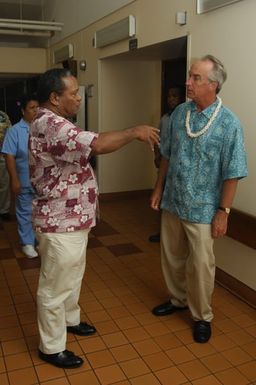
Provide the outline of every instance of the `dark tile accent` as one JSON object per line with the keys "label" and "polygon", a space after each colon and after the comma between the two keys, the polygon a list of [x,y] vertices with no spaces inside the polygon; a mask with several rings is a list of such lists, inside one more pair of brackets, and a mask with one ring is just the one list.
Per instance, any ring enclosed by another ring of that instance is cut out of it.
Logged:
{"label": "dark tile accent", "polygon": [[12,249],[10,248],[3,248],[5,249],[0,249],[0,260],[9,259],[15,258],[15,255]]}
{"label": "dark tile accent", "polygon": [[93,248],[100,247],[104,246],[98,239],[94,237],[90,237],[88,241],[88,248]]}
{"label": "dark tile accent", "polygon": [[97,226],[93,228],[92,231],[91,231],[94,236],[104,236],[118,234],[120,233],[117,231],[107,223],[105,221],[101,220],[95,225]]}
{"label": "dark tile accent", "polygon": [[26,257],[22,258],[18,258],[17,260],[20,267],[23,270],[38,268],[40,268],[41,263],[40,258],[41,257],[38,257],[30,259]]}
{"label": "dark tile accent", "polygon": [[112,245],[107,247],[115,256],[119,256],[133,254],[140,253],[143,251],[138,248],[138,247],[131,243],[126,243],[128,244],[122,244]]}

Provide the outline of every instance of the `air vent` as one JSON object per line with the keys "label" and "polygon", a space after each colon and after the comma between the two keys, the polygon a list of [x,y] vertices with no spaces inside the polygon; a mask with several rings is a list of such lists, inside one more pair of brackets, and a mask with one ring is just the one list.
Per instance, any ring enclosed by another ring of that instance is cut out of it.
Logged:
{"label": "air vent", "polygon": [[129,16],[123,19],[96,32],[94,38],[94,47],[97,48],[103,47],[108,45],[122,40],[127,39],[135,35],[135,17],[131,15],[129,15]]}
{"label": "air vent", "polygon": [[61,48],[55,51],[54,50],[53,59],[53,63],[56,64],[60,63],[69,59],[73,58],[74,54],[73,49],[73,45],[71,44],[67,44],[69,45],[64,46]]}

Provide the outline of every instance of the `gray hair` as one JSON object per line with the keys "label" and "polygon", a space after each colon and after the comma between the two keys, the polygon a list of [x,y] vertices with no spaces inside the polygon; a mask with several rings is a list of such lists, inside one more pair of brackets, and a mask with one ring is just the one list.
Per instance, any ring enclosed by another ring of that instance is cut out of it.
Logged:
{"label": "gray hair", "polygon": [[211,82],[216,81],[218,84],[216,91],[216,93],[219,93],[221,89],[223,84],[227,78],[227,73],[222,62],[218,59],[212,55],[208,55],[210,54],[203,56],[201,59],[201,61],[209,61],[213,63],[213,68],[210,73],[208,77],[209,81]]}

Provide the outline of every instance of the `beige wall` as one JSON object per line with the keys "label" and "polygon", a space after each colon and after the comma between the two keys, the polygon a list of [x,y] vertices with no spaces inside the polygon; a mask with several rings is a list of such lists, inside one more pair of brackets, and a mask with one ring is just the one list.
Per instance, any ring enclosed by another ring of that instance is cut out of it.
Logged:
{"label": "beige wall", "polygon": [[46,49],[36,48],[18,48],[0,47],[0,58],[1,56],[0,65],[0,72],[4,73],[37,74],[43,73],[47,68],[47,53]]}
{"label": "beige wall", "polygon": [[[158,117],[160,114],[160,100],[159,85],[161,81],[160,76],[161,63],[152,61],[148,62],[136,61],[131,61],[127,62],[110,60],[101,60],[99,90],[101,99],[99,114],[101,131],[108,131],[122,129],[139,124],[149,124],[154,125],[158,124]],[[149,146],[139,142],[134,142],[114,153],[100,156],[98,160],[98,176],[100,191],[107,193],[110,192],[151,189],[154,182],[155,176],[155,169],[153,163],[153,153]]]}

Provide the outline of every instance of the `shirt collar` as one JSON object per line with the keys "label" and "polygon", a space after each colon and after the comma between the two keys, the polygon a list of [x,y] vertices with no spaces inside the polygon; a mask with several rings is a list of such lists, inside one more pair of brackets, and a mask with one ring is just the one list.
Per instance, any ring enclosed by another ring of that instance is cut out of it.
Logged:
{"label": "shirt collar", "polygon": [[[218,99],[216,97],[216,100],[210,105],[199,113],[202,114],[207,118],[209,119],[216,108],[218,103]],[[191,101],[191,112],[195,112],[197,111],[196,104],[195,102]]]}

